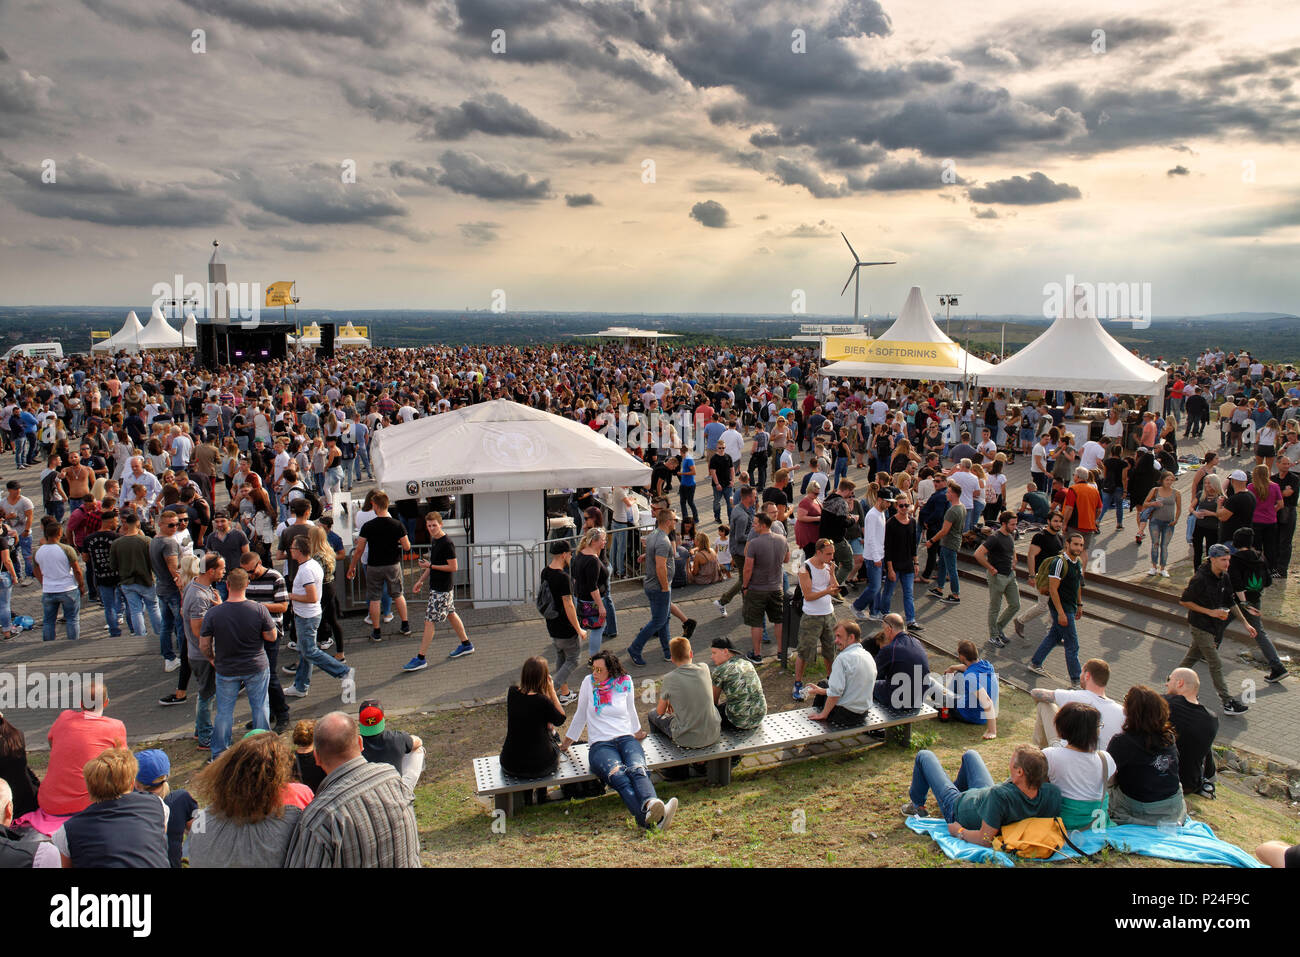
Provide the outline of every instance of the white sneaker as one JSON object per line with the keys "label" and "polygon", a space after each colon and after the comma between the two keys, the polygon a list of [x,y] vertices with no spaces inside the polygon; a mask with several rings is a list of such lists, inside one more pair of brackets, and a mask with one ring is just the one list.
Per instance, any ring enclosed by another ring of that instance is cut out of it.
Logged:
{"label": "white sneaker", "polygon": [[171,659],[166,659],[164,665],[164,671],[170,673],[179,669],[181,664],[179,658],[175,658]]}
{"label": "white sneaker", "polygon": [[720,613],[721,617],[727,617],[727,607],[719,600],[715,599],[713,603]]}
{"label": "white sneaker", "polygon": [[1157,576],[1159,574],[1159,570],[1153,565],[1146,574],[1149,577]]}
{"label": "white sneaker", "polygon": [[346,701],[351,700],[355,698],[355,682],[356,668],[349,668],[348,672],[341,680],[341,697]]}
{"label": "white sneaker", "polygon": [[1169,578],[1170,574],[1167,569],[1160,569],[1160,575],[1165,578]]}
{"label": "white sneaker", "polygon": [[283,688],[284,697],[300,698],[304,698],[308,695],[307,691],[300,690],[291,684]]}
{"label": "white sneaker", "polygon": [[374,623],[368,612],[367,614],[363,619],[364,622],[369,625],[374,626]]}
{"label": "white sneaker", "polygon": [[656,797],[650,800],[647,804],[645,812],[645,818],[647,825],[652,824],[657,824],[664,819],[666,812],[666,808],[664,802]]}
{"label": "white sneaker", "polygon": [[661,832],[669,829],[678,808],[678,799],[674,796],[666,803],[663,818],[659,826]]}
{"label": "white sneaker", "polygon": [[394,619],[394,614],[390,613],[383,616],[382,621],[385,623],[391,623]]}

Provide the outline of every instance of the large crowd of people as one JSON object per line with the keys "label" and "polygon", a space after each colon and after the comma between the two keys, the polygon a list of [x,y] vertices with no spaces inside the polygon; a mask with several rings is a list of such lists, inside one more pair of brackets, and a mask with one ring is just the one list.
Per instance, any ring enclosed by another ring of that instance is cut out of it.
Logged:
{"label": "large crowd of people", "polygon": [[[208,865],[418,863],[409,775],[373,767],[365,715],[327,714],[314,728],[316,790],[291,779],[304,762],[275,736],[291,727],[290,699],[307,698],[315,669],[337,680],[345,700],[355,700],[357,675],[345,656],[339,592],[364,567],[371,642],[396,618],[398,635],[412,634],[401,561],[414,546],[424,552],[414,592],[429,583],[422,641],[404,672],[424,669],[437,624],[447,621],[456,638],[450,659],[475,652],[454,602],[456,559],[437,504],[367,494],[350,556],[332,527],[328,495],[372,478],[370,439],[385,428],[492,399],[509,398],[605,430],[653,468],[646,489],[611,488],[602,508],[590,488],[569,490],[582,537],[553,542],[538,601],[556,659],[530,658],[510,696],[503,766],[524,777],[544,776],[585,730],[594,773],[621,796],[640,826],[668,828],[678,807],[658,798],[647,774],[629,667],[643,667],[650,639],[673,665],[649,725],[685,748],[711,745],[724,727],[753,729],[768,711],[754,665],[786,642],[796,651],[793,699],[811,702],[810,717],[837,725],[860,725],[872,704],[911,709],[934,687],[953,716],[996,731],[997,675],[968,640],[950,672],[931,676],[917,599],[960,604],[957,553],[968,549],[988,575],[988,644],[1001,649],[1044,614],[1045,630],[1027,666],[1046,677],[1045,660],[1062,645],[1070,687],[1043,702],[1042,741],[1016,749],[1007,783],[997,786],[974,751],[951,782],[932,754],[918,754],[910,807],[919,812],[932,792],[955,835],[984,844],[1016,814],[1181,822],[1184,794],[1213,795],[1213,769],[1195,665],[1204,660],[1226,716],[1247,710],[1224,683],[1218,645],[1232,615],[1258,644],[1273,682],[1288,675],[1263,627],[1260,594],[1290,569],[1300,450],[1300,390],[1292,371],[1217,349],[1171,365],[1165,404],[1128,406],[1123,396],[1004,392],[885,380],[855,387],[821,377],[806,350],[699,347],[644,353],[575,346],[384,349],[205,370],[178,354],[15,359],[0,374],[0,440],[19,471],[39,468],[40,509],[18,476],[0,500],[0,639],[22,634],[11,614],[12,588],[40,584],[43,640],[78,639],[83,603],[99,605],[109,634],[156,635],[163,669],[178,681],[159,705],[195,702],[195,739],[212,760],[197,788],[220,823],[191,838],[191,856]],[[1105,697],[1106,663],[1077,660],[1089,552],[1108,510],[1150,539],[1151,577],[1169,577],[1169,542],[1182,528],[1194,550],[1193,574],[1181,596],[1191,645],[1165,696],[1135,685],[1120,706]],[[89,867],[87,853],[115,854],[98,833],[130,815],[141,835],[160,817],[169,840],[174,832],[164,769],[126,750],[125,728],[102,715],[103,699],[62,715],[51,732],[51,767],[41,784],[5,772],[15,814],[52,840],[62,863]],[[674,588],[730,579],[717,610],[739,595],[750,648],[715,638],[709,667],[694,662],[689,639],[697,624],[674,602]],[[618,633],[610,582],[640,575],[650,612],[620,659],[607,645]],[[1220,445],[1192,463],[1178,453],[1178,439],[1199,438],[1217,415]],[[1035,605],[1023,609],[1017,582],[1017,538],[1026,531]],[[1086,407],[1107,410],[1098,435],[1080,443],[1066,426]],[[1030,483],[1015,503],[1006,470],[1019,454],[1030,456]],[[236,742],[232,713],[241,692],[251,708],[250,736]],[[122,859],[154,867],[171,849],[131,846]],[[340,819],[384,834],[380,842],[337,838]],[[714,537],[699,528],[698,488],[710,489]],[[1187,464],[1198,467],[1187,497],[1173,483]],[[116,800],[141,791],[159,796],[163,812],[143,799]],[[781,634],[793,602],[798,634]],[[804,683],[818,657],[828,677]],[[835,612],[858,589],[847,620]]]}

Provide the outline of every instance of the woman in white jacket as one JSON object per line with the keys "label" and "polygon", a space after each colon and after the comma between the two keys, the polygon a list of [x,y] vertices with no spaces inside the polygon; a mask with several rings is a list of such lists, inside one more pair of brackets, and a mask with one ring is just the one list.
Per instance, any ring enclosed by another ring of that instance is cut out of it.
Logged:
{"label": "woman in white jacket", "polygon": [[650,779],[640,741],[646,737],[636,710],[635,685],[612,652],[603,649],[590,659],[591,673],[583,679],[574,716],[560,746],[565,752],[579,738],[585,727],[589,740],[588,765],[602,782],[618,792],[640,827],[649,828],[655,825],[662,831],[670,826],[678,805],[675,796],[666,803],[658,798]]}

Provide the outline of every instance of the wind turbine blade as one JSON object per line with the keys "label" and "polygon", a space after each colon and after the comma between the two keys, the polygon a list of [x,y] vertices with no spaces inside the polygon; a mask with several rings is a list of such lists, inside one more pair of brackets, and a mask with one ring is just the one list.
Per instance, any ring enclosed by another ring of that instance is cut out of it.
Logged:
{"label": "wind turbine blade", "polygon": [[858,266],[855,264],[841,292],[841,296],[843,296],[848,286],[858,274]]}
{"label": "wind turbine blade", "polygon": [[856,252],[851,245],[847,239],[843,232],[841,234],[844,239],[854,258],[855,262],[859,261],[859,257],[857,256]]}
{"label": "wind turbine blade", "polygon": [[890,264],[896,264],[896,261],[891,261],[887,262],[859,262],[858,265],[861,266],[868,266]]}

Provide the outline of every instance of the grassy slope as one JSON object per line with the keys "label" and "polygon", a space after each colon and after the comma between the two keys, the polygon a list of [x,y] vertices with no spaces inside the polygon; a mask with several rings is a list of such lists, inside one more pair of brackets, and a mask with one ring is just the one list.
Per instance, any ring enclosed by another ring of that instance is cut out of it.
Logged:
{"label": "grassy slope", "polygon": [[[797,866],[829,863],[852,866],[923,867],[952,865],[931,841],[906,829],[900,814],[911,778],[912,754],[895,745],[825,755],[769,768],[736,771],[728,789],[710,789],[702,779],[657,786],[661,797],[677,796],[682,804],[672,831],[662,835],[640,833],[616,796],[520,809],[499,834],[493,832],[491,810],[474,797],[470,758],[499,750],[505,727],[504,704],[473,709],[393,719],[393,725],[423,737],[429,756],[415,797],[425,863],[431,866],[621,866]],[[930,747],[954,773],[964,748],[978,747],[997,780],[1003,780],[1013,747],[1032,736],[1033,713],[1028,695],[1003,684],[999,740],[984,743],[979,728],[959,723],[917,725],[913,746]],[[1215,802],[1188,798],[1193,815],[1207,822],[1219,836],[1248,850],[1267,839],[1300,842],[1300,821],[1285,806],[1224,782]],[[188,741],[163,743],[173,762],[173,786],[183,787],[206,757]],[[795,707],[789,696],[790,678],[773,663],[760,669],[771,708]],[[1104,852],[1104,864],[1124,866],[1178,866],[1170,862]],[[44,769],[45,752],[32,755],[33,767]],[[796,812],[802,812],[804,833],[795,832]],[[935,667],[947,665],[935,654]]]}

